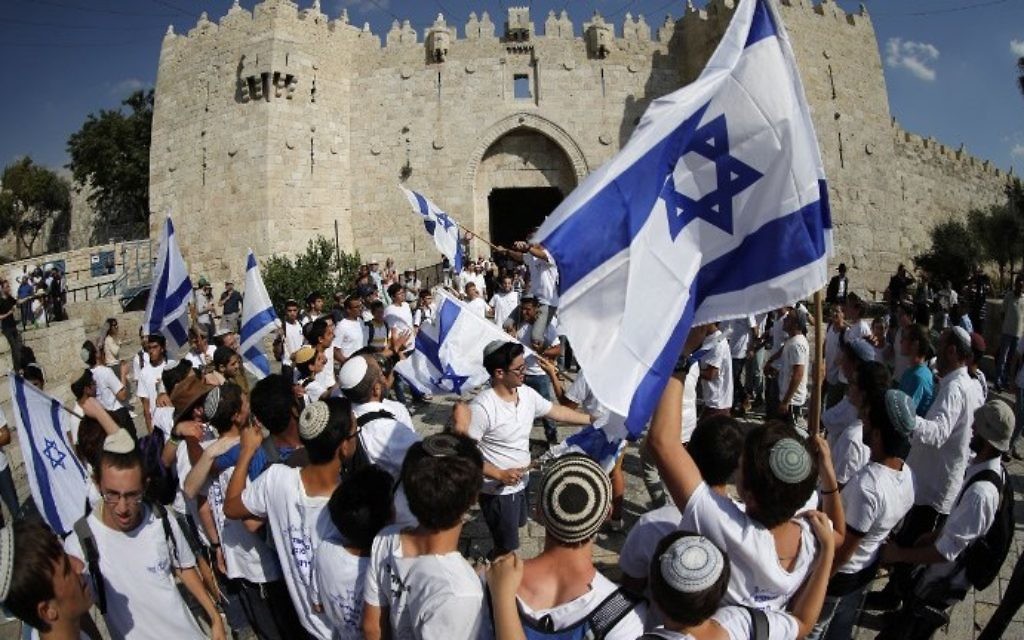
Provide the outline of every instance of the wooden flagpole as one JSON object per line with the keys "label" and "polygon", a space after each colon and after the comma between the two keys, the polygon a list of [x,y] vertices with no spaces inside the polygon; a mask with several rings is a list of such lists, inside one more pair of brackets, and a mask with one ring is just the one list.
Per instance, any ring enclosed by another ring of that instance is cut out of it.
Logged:
{"label": "wooden flagpole", "polygon": [[824,353],[825,327],[823,321],[823,292],[819,290],[813,294],[813,307],[815,332],[812,368],[812,378],[811,401],[808,419],[808,430],[811,435],[816,435],[820,430],[820,423],[822,408],[822,391],[824,379]]}
{"label": "wooden flagpole", "polygon": [[477,234],[471,230],[465,227],[460,224],[456,223],[458,227],[467,233],[483,242],[489,246],[497,251],[498,247]]}

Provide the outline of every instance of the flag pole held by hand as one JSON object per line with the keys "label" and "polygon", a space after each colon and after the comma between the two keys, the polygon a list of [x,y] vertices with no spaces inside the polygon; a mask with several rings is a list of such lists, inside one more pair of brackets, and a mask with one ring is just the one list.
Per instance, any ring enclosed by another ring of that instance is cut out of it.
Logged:
{"label": "flag pole held by hand", "polygon": [[808,419],[808,432],[812,435],[819,433],[822,407],[822,394],[824,379],[824,349],[825,327],[823,323],[823,303],[822,290],[814,292],[813,301],[814,323],[815,331],[812,370],[812,379],[813,383],[811,397],[811,401]]}

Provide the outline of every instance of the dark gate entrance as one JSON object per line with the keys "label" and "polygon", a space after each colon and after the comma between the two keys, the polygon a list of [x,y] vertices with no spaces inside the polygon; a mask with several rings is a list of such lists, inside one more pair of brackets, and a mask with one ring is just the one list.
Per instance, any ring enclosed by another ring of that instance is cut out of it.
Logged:
{"label": "dark gate entrance", "polygon": [[560,189],[553,187],[539,187],[535,188],[501,188],[493,189],[488,197],[491,242],[499,246],[510,247],[516,240],[526,240],[529,236],[558,205],[564,198]]}

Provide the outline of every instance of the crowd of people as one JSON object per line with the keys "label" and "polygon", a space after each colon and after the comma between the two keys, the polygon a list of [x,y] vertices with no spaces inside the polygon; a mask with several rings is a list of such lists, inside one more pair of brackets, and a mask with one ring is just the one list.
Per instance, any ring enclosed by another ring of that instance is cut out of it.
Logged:
{"label": "crowd of people", "polygon": [[[530,433],[539,420],[549,447],[559,443],[557,425],[603,424],[609,417],[579,370],[565,389],[571,354],[558,329],[557,271],[543,246],[519,242],[438,285],[517,339],[491,342],[481,355],[490,383],[455,405],[444,431],[425,436],[411,418],[431,397],[394,371],[415,347],[418,328],[433,320],[435,289],[422,287],[414,270],[399,277],[391,262],[363,266],[350,290],[287,301],[274,349],[281,371],[254,381],[242,366],[237,330],[242,295],[229,283],[216,301],[206,278],[198,280],[188,352],[175,361],[162,335],[140,335],[141,349],[129,356],[115,318],[81,348],[86,370],[71,386],[76,399],[67,439],[88,472],[86,513],[63,541],[36,518],[22,517],[0,530],[0,594],[7,609],[43,638],[100,637],[89,612],[96,605],[112,638],[577,638],[636,639],[851,638],[862,609],[889,610],[880,638],[927,638],[948,620],[949,608],[998,572],[1003,559],[1009,480],[1004,466],[1019,436],[1011,406],[994,395],[978,365],[986,349],[977,316],[967,329],[951,307],[915,300],[914,282],[902,267],[890,284],[890,311],[872,319],[870,306],[850,288],[844,265],[828,290],[828,320],[817,328],[803,303],[692,329],[639,449],[651,507],[634,523],[624,522],[622,457],[610,473],[585,455],[567,453],[539,466],[531,451]],[[1006,384],[1024,329],[1024,283],[1009,291],[994,389]],[[624,531],[617,583],[594,566],[594,546],[601,531]],[[466,558],[463,527],[477,507],[493,544],[487,558]],[[520,558],[521,532],[531,516],[543,530],[543,548],[536,557]],[[817,391],[812,379],[811,330],[824,331],[824,385]],[[820,431],[807,418],[815,401],[822,403]],[[889,577],[882,591],[868,592],[883,573]],[[992,624],[1008,624],[1014,610]]]}

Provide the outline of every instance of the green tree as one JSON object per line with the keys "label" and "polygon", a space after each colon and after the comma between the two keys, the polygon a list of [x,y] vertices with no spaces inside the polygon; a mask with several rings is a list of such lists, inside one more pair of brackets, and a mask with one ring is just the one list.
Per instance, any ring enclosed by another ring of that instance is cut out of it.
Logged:
{"label": "green tree", "polygon": [[913,259],[915,266],[927,273],[932,280],[937,283],[951,282],[958,287],[962,286],[980,263],[981,248],[979,243],[965,222],[958,220],[949,220],[938,225],[930,231],[931,246],[927,252],[920,254]]}
{"label": "green tree", "polygon": [[284,314],[284,302],[290,298],[301,302],[310,292],[319,292],[328,300],[336,292],[349,290],[361,263],[359,253],[351,254],[337,252],[334,243],[322,236],[309,241],[305,252],[292,259],[284,256],[273,256],[264,262],[261,270],[265,285],[276,310],[281,318]]}
{"label": "green tree", "polygon": [[111,235],[124,235],[126,226],[130,235],[147,233],[149,210],[149,159],[154,97],[153,89],[147,92],[137,91],[122,102],[123,108],[116,110],[100,110],[98,114],[90,114],[79,131],[70,136],[67,146],[71,161],[68,166],[76,182],[91,189],[88,200],[97,213],[99,221],[93,231],[93,240],[99,242],[108,240]]}
{"label": "green tree", "polygon": [[1015,270],[1016,259],[1020,255],[1024,233],[1024,226],[1020,217],[1007,205],[997,205],[985,210],[973,210],[968,213],[967,225],[971,235],[977,242],[983,260],[994,262],[998,268],[1000,288],[1006,283],[1007,268],[1011,277]]}
{"label": "green tree", "polygon": [[26,157],[9,164],[3,171],[0,195],[0,237],[14,233],[16,257],[21,258],[23,247],[31,257],[36,241],[48,222],[56,222],[70,213],[70,187],[66,180],[47,168],[35,165],[30,158]]}

